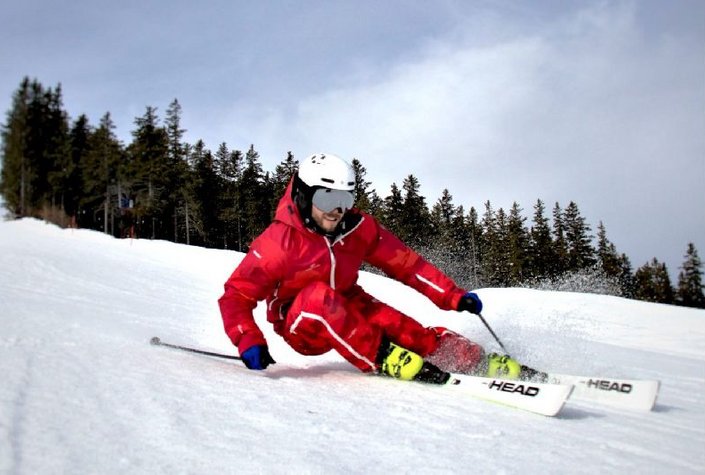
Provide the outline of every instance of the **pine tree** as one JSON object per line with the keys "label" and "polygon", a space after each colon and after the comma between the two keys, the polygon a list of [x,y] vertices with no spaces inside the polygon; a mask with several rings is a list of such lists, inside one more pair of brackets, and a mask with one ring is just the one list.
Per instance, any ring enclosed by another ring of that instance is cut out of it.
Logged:
{"label": "pine tree", "polygon": [[667,267],[665,263],[660,263],[656,269],[655,278],[656,288],[660,297],[660,303],[673,304],[675,301],[675,294]]}
{"label": "pine tree", "polygon": [[83,192],[80,205],[84,212],[79,218],[79,226],[102,230],[105,234],[113,232],[109,227],[111,223],[114,209],[117,205],[117,197],[113,193],[111,188],[117,181],[119,173],[120,163],[123,157],[123,149],[114,132],[114,124],[108,112],[101,118],[98,128],[90,134],[87,146],[87,153],[83,155],[80,167],[82,171]]}
{"label": "pine tree", "polygon": [[427,241],[416,246],[416,250],[437,266],[452,276],[456,276],[460,271],[459,267],[462,263],[462,257],[458,248],[458,239],[461,239],[460,233],[464,227],[464,219],[462,215],[456,220],[457,213],[452,196],[446,188],[440,197],[432,207],[429,219],[432,237]]}
{"label": "pine tree", "polygon": [[297,172],[300,163],[295,159],[293,153],[289,151],[285,160],[276,166],[272,179],[273,191],[271,195],[270,206],[273,215],[269,218],[273,218],[277,206],[294,174]]}
{"label": "pine tree", "polygon": [[259,154],[254,148],[252,144],[245,156],[245,166],[243,172],[241,183],[241,189],[243,220],[243,243],[247,246],[262,232],[269,223],[271,214],[269,197],[272,191],[267,189],[267,181],[260,161]]}
{"label": "pine tree", "polygon": [[241,252],[243,249],[243,209],[241,205],[243,201],[242,194],[242,177],[244,158],[241,151],[235,150],[230,152],[229,157],[223,168],[222,173],[224,181],[224,208],[221,214],[228,242],[232,243],[230,247]]}
{"label": "pine tree", "polygon": [[544,216],[545,210],[545,204],[539,199],[534,207],[533,224],[530,233],[530,239],[528,259],[528,265],[529,269],[528,276],[538,279],[543,279],[550,276],[552,267],[555,260],[555,253],[554,244],[551,235],[551,230],[548,218]]}
{"label": "pine tree", "polygon": [[507,232],[505,250],[507,257],[508,270],[507,285],[519,285],[524,279],[524,275],[527,262],[527,257],[529,245],[529,237],[528,232],[524,225],[525,219],[522,215],[522,210],[516,202],[514,202],[510,211],[507,221]]}
{"label": "pine tree", "polygon": [[219,206],[222,194],[223,183],[217,168],[216,162],[211,151],[206,148],[204,141],[200,140],[193,146],[191,160],[194,165],[195,180],[194,189],[194,196],[199,211],[198,217],[194,222],[194,230],[198,233],[195,237],[196,243],[209,247],[220,247],[222,243],[223,232]]}
{"label": "pine tree", "polygon": [[552,277],[556,277],[564,273],[569,270],[568,246],[565,235],[566,233],[562,210],[558,202],[556,202],[552,212],[553,222],[553,251],[554,261],[550,273]]}
{"label": "pine tree", "polygon": [[374,189],[368,192],[369,204],[368,213],[378,218],[383,212],[384,208],[384,200],[377,193]]}
{"label": "pine tree", "polygon": [[620,268],[619,283],[621,291],[621,296],[628,298],[633,298],[635,290],[635,281],[630,260],[626,254],[622,253],[620,257]]}
{"label": "pine tree", "polygon": [[598,264],[606,276],[619,278],[622,274],[622,265],[620,257],[617,252],[615,245],[607,239],[606,229],[602,221],[600,221],[598,227],[598,236],[597,259]]}
{"label": "pine tree", "polygon": [[455,210],[454,216],[450,224],[450,248],[452,251],[453,267],[454,271],[451,276],[462,288],[476,288],[480,286],[479,279],[479,260],[477,246],[477,242],[480,238],[480,227],[478,223],[478,217],[475,208],[471,208],[470,212],[466,216],[463,205],[459,205]]}
{"label": "pine tree", "polygon": [[66,190],[69,178],[74,174],[69,133],[69,125],[68,116],[63,107],[62,91],[60,83],[55,90],[47,92],[47,99],[45,125],[44,132],[47,136],[45,158],[46,168],[47,194],[44,200],[44,208],[49,209],[53,216],[47,218],[62,226],[68,225],[65,212]]}
{"label": "pine tree", "polygon": [[[464,254],[472,254],[471,248],[470,221],[470,215],[466,216],[464,206],[460,205],[455,207],[449,226],[449,234],[451,245]],[[477,220],[476,211],[475,213],[475,225]],[[471,211],[474,212],[474,207]]]}
{"label": "pine tree", "polygon": [[420,184],[417,178],[410,174],[404,181],[402,187],[404,191],[400,219],[401,229],[399,233],[399,237],[410,246],[415,247],[427,242],[430,237],[431,231],[429,212],[424,198],[420,193]]}
{"label": "pine tree", "polygon": [[592,237],[589,233],[590,229],[585,220],[580,214],[577,204],[571,201],[565,210],[563,216],[563,223],[565,227],[565,235],[568,253],[568,269],[573,271],[588,268],[595,264],[594,251],[591,244]]}
{"label": "pine tree", "polygon": [[703,292],[702,273],[702,268],[703,264],[693,243],[689,243],[687,249],[684,262],[681,268],[679,275],[677,291],[678,303],[683,306],[699,308],[705,308],[705,296]]}
{"label": "pine tree", "polygon": [[433,233],[436,237],[434,241],[436,245],[442,248],[449,249],[453,248],[453,241],[455,237],[453,234],[453,227],[456,214],[456,210],[453,204],[453,198],[448,189],[444,189],[441,196],[431,209],[430,218],[430,222]]}
{"label": "pine tree", "polygon": [[83,174],[82,166],[90,150],[89,143],[92,132],[87,116],[81,115],[75,122],[70,132],[71,160],[70,168],[68,172],[64,190],[66,197],[64,202],[64,206],[67,214],[72,218],[73,226],[77,225],[76,221],[79,211],[84,189]]}
{"label": "pine tree", "polygon": [[61,87],[45,89],[38,81],[25,78],[22,82],[18,91],[14,94],[12,107],[8,113],[7,120],[2,129],[3,146],[2,150],[3,168],[0,178],[0,192],[5,198],[7,207],[17,216],[33,215],[66,224],[62,216],[63,188],[70,172],[71,162],[68,118],[63,108]]}
{"label": "pine tree", "polygon": [[13,94],[12,106],[8,112],[6,122],[2,127],[2,170],[0,176],[0,193],[4,198],[6,207],[17,217],[27,216],[29,207],[27,194],[29,186],[29,164],[27,158],[27,134],[28,110],[30,98],[30,79],[26,76],[21,83],[19,89]]}
{"label": "pine tree", "polygon": [[485,209],[480,224],[482,230],[481,233],[482,238],[479,242],[478,250],[481,256],[481,263],[480,272],[483,285],[490,285],[491,282],[494,282],[494,269],[496,266],[496,244],[499,238],[495,217],[495,213],[490,201],[488,199],[484,204]]}
{"label": "pine tree", "polygon": [[493,277],[490,281],[493,286],[500,287],[506,287],[512,284],[511,273],[511,260],[509,240],[509,233],[508,218],[506,213],[502,207],[497,210],[495,219],[496,225],[496,240],[494,244],[494,273]]}
{"label": "pine tree", "polygon": [[392,183],[390,191],[390,195],[385,198],[383,208],[380,219],[383,225],[387,227],[391,232],[397,235],[401,234],[403,223],[402,225],[403,204],[404,200],[402,196],[401,192],[396,183]]}
{"label": "pine tree", "polygon": [[26,157],[26,175],[27,179],[26,200],[30,210],[29,214],[38,217],[49,193],[48,174],[53,164],[49,162],[47,154],[49,146],[48,142],[49,134],[47,129],[48,115],[48,99],[51,92],[46,90],[39,82],[33,81],[31,85],[26,127],[26,139],[24,152]]}
{"label": "pine tree", "polygon": [[222,210],[221,217],[225,228],[226,242],[226,247],[241,251],[243,250],[243,210],[241,204],[243,202],[242,193],[242,179],[244,159],[241,151],[237,150],[233,150],[228,154],[227,159],[220,163],[220,174],[224,182]]}
{"label": "pine tree", "polygon": [[225,169],[229,166],[230,156],[230,151],[226,143],[224,142],[220,144],[213,157],[214,163],[214,167],[216,172],[220,178],[225,179]]}
{"label": "pine tree", "polygon": [[[132,193],[136,196],[135,203],[135,211],[138,221],[139,234],[153,239],[158,238],[167,238],[171,233],[171,227],[164,226],[172,221],[169,204],[169,193],[173,185],[170,180],[171,176],[169,152],[169,139],[166,129],[160,126],[156,108],[148,106],[144,115],[135,119],[136,129],[132,132],[133,140],[127,149],[130,163],[129,172],[129,183]],[[120,187],[125,187],[121,179]]]}
{"label": "pine tree", "polygon": [[222,228],[222,235],[219,237],[223,240],[219,245],[214,241],[215,237],[211,236],[212,245],[228,249],[233,248],[235,241],[237,243],[236,226],[238,214],[233,208],[233,204],[232,185],[228,179],[228,169],[231,165],[231,159],[232,155],[226,143],[222,142],[213,156],[214,166],[220,187],[220,192],[216,199],[218,214],[217,216],[219,224]]}
{"label": "pine tree", "polygon": [[495,213],[489,200],[485,204],[485,211],[482,222],[483,233],[482,246],[482,275],[483,285],[487,285],[495,287],[504,287],[508,285],[510,281],[510,263],[508,241],[508,226],[506,212],[501,208]]}
{"label": "pine tree", "polygon": [[186,151],[183,139],[186,129],[181,128],[181,117],[182,109],[180,104],[176,98],[170,104],[166,111],[165,124],[166,133],[168,145],[168,151],[171,164],[174,165],[185,160]]}
{"label": "pine tree", "polygon": [[372,200],[371,193],[369,189],[371,182],[366,181],[367,170],[357,158],[353,159],[351,164],[354,172],[355,180],[354,192],[355,198],[355,207],[363,211],[368,212],[372,212]]}
{"label": "pine tree", "polygon": [[472,277],[472,285],[468,285],[467,288],[478,288],[482,286],[480,275],[482,267],[482,260],[483,258],[481,245],[484,239],[482,232],[482,227],[477,219],[479,219],[477,210],[472,206],[466,218],[467,233],[469,242],[466,248],[471,263],[470,274]]}
{"label": "pine tree", "polygon": [[650,262],[646,264],[637,270],[635,274],[635,288],[634,297],[639,300],[661,303],[670,304],[674,302],[674,295],[666,265],[655,258]]}
{"label": "pine tree", "polygon": [[182,109],[178,100],[174,99],[166,110],[165,127],[167,143],[168,180],[170,184],[168,191],[168,208],[167,213],[171,213],[173,217],[173,242],[182,242],[190,243],[191,223],[196,216],[197,207],[193,193],[193,175],[188,163],[189,146],[182,140],[186,130],[181,127],[181,117]]}
{"label": "pine tree", "polygon": [[[244,167],[244,158],[242,152],[238,150],[232,150],[222,162],[221,160],[219,173],[223,179],[229,182],[237,183],[241,181]],[[227,146],[224,142],[221,147],[227,150]]]}

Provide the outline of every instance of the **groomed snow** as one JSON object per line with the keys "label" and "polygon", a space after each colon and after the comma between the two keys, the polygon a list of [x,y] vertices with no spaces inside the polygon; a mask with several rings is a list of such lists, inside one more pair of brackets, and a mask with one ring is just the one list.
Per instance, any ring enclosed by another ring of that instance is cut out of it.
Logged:
{"label": "groomed snow", "polygon": [[[486,318],[514,356],[535,367],[568,373],[662,380],[661,393],[652,413],[622,411],[571,400],[558,417],[548,418],[457,395],[451,390],[361,375],[334,353],[314,358],[296,355],[264,323],[264,306],[255,311],[278,364],[263,372],[250,372],[237,363],[150,346],[149,338],[234,354],[235,350],[224,335],[217,306],[223,283],[243,254],[146,240],[117,240],[89,230],[63,230],[33,219],[0,223],[0,474],[98,473],[102,474],[169,473],[209,474],[222,473],[705,473],[705,311],[593,295],[513,289],[481,289]],[[443,325],[461,332],[493,350],[498,348],[479,320],[470,315],[440,311],[414,291],[382,277],[363,273],[359,280],[368,291],[429,325]]]}

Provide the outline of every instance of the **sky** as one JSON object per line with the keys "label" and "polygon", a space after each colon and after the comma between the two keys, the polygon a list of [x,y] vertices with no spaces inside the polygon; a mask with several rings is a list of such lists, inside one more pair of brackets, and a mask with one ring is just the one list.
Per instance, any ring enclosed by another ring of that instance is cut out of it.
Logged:
{"label": "sky", "polygon": [[541,198],[550,212],[556,202],[564,208],[574,200],[595,235],[601,220],[618,251],[628,254],[635,270],[654,257],[666,263],[674,279],[690,241],[705,258],[705,18],[705,3],[700,0],[660,1],[451,1],[222,1],[122,2],[25,0],[4,2],[0,23],[0,110],[9,111],[12,95],[26,75],[47,87],[62,86],[64,105],[72,120],[85,113],[94,126],[109,111],[120,139],[129,144],[135,120],[151,105],[162,117],[170,102],[179,99],[186,142],[201,140],[213,151],[224,141],[230,149],[247,150],[252,143],[270,172],[291,151],[299,161],[312,153],[326,152],[360,160],[372,185],[382,197],[411,174],[419,178],[422,193],[432,205],[447,188],[456,204],[482,212],[488,199],[495,210],[519,203],[530,226],[534,204]]}

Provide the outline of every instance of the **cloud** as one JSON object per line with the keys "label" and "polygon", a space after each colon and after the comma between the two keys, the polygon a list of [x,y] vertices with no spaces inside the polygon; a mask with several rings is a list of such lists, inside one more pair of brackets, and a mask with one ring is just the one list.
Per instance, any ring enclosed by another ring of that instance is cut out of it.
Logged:
{"label": "cloud", "polygon": [[[480,208],[486,200],[507,209],[516,200],[529,214],[538,197],[547,203],[576,201],[593,228],[603,219],[611,239],[639,265],[654,256],[665,258],[672,270],[679,266],[688,240],[705,253],[705,198],[701,183],[705,174],[705,27],[701,21],[705,8],[700,0],[672,2],[665,6],[657,0],[595,2],[577,11],[574,2],[467,2],[447,0],[429,6],[390,2],[381,7],[357,2],[313,2],[304,9],[300,5],[220,2],[203,9],[181,1],[167,11],[143,2],[109,8],[81,2],[68,9],[28,2],[12,4],[0,21],[7,46],[0,54],[10,71],[0,81],[5,89],[5,110],[22,75],[29,74],[48,86],[63,83],[64,101],[73,118],[86,112],[93,123],[110,110],[119,136],[128,143],[134,119],[143,114],[146,106],[157,106],[161,115],[175,97],[181,102],[187,142],[203,139],[211,150],[223,142],[242,151],[254,143],[269,170],[291,150],[297,158],[322,150],[360,159],[379,194],[386,194],[392,181],[400,184],[409,173],[419,177],[422,192],[432,204],[446,187],[453,194],[455,203]],[[146,28],[157,14],[165,28]]]}
{"label": "cloud", "polygon": [[[576,201],[595,229],[601,219],[619,248],[633,256],[637,240],[642,244],[635,259],[637,266],[652,256],[663,256],[664,238],[675,248],[669,257],[671,269],[677,265],[687,242],[705,235],[701,206],[705,199],[699,183],[705,175],[703,133],[705,129],[702,45],[674,36],[648,37],[638,23],[635,5],[606,5],[586,9],[536,30],[512,30],[504,23],[499,39],[474,42],[465,23],[446,36],[433,39],[391,67],[364,74],[364,78],[302,98],[290,109],[269,111],[253,131],[258,144],[286,144],[299,158],[321,149],[360,159],[378,191],[384,195],[392,181],[398,184],[410,173],[418,177],[430,204],[438,198],[443,188],[448,188],[458,204],[480,208],[486,199],[507,209],[515,199],[528,211],[539,197],[548,203]],[[284,156],[281,148],[274,156]]]}

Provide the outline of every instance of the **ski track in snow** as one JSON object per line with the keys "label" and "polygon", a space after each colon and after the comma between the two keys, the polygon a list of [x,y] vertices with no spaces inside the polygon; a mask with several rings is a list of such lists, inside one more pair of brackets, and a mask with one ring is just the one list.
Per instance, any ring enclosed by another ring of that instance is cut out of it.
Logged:
{"label": "ski track in snow", "polygon": [[[626,412],[571,399],[558,417],[548,418],[461,396],[452,390],[360,374],[334,353],[306,358],[291,351],[265,324],[263,304],[255,312],[278,363],[263,372],[250,372],[238,363],[150,346],[150,337],[220,352],[236,353],[223,333],[217,305],[224,281],[242,257],[239,253],[144,240],[118,240],[86,230],[64,230],[30,219],[0,223],[0,452],[0,474],[94,473],[496,473],[705,473],[705,311],[600,296],[515,289],[480,289],[486,317],[514,357],[536,367],[577,374],[662,380],[661,393],[653,412]],[[498,348],[480,322],[470,315],[439,311],[428,300],[402,285],[364,272],[359,280],[368,291],[430,325],[444,325],[469,336],[494,351]]]}

